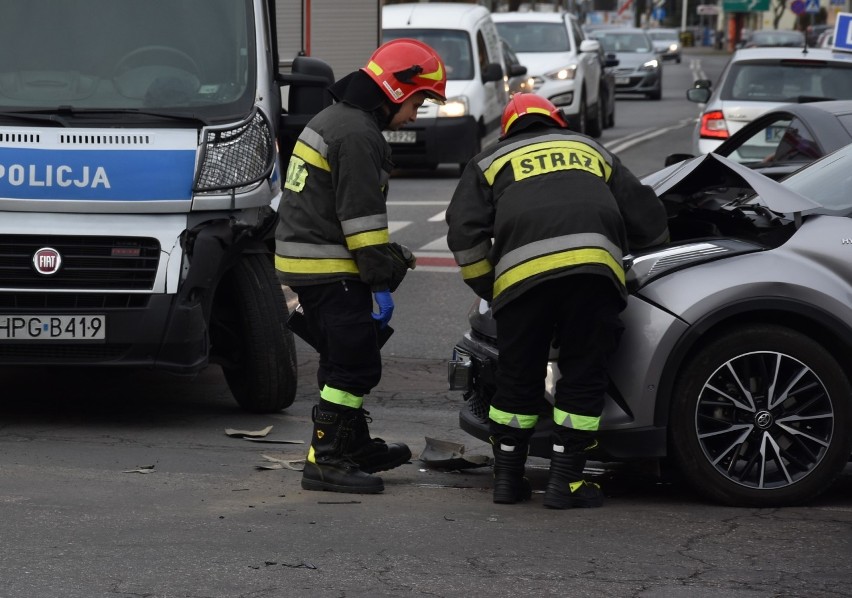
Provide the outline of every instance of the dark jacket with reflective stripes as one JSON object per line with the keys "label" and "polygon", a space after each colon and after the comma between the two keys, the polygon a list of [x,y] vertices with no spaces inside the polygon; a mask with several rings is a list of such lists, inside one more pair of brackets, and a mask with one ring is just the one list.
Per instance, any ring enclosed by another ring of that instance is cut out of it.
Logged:
{"label": "dark jacket with reflective stripes", "polygon": [[311,120],[300,135],[289,162],[279,209],[279,221],[276,231],[275,267],[283,283],[292,286],[325,283],[346,279],[360,278],[375,291],[387,289],[393,273],[393,259],[388,248],[389,236],[386,205],[389,174],[392,169],[391,152],[374,114],[340,101],[323,110]]}
{"label": "dark jacket with reflective stripes", "polygon": [[625,300],[627,295],[622,259],[629,250],[659,244],[668,238],[665,209],[650,187],[643,185],[616,157],[590,138],[565,129],[538,126],[512,135],[475,157],[464,170],[446,213],[449,247],[461,269],[464,280],[480,297],[491,301],[494,312],[529,288],[545,280],[577,273],[596,273],[611,279]]}

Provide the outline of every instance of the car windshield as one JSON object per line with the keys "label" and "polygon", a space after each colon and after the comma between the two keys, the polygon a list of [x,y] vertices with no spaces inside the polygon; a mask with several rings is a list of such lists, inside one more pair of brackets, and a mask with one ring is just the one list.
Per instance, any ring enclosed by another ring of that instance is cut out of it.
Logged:
{"label": "car windshield", "polygon": [[592,37],[599,41],[607,52],[636,53],[646,53],[652,51],[652,46],[648,37],[642,33],[625,33],[603,32],[595,32]]}
{"label": "car windshield", "polygon": [[852,143],[832,153],[789,176],[783,181],[784,185],[804,196],[825,207],[834,210],[849,210],[852,206],[852,156]]}
{"label": "car windshield", "polygon": [[84,115],[85,111],[170,110],[208,119],[228,117],[253,105],[255,93],[254,29],[251,0],[88,0],[84,3],[61,0],[3,0],[0,6],[0,111],[15,112],[62,109],[69,115]]}
{"label": "car windshield", "polygon": [[774,102],[790,102],[802,97],[820,99],[852,99],[852,65],[836,65],[822,61],[787,61],[783,62],[739,62],[732,64],[720,94],[721,100],[740,100]]}
{"label": "car windshield", "polygon": [[383,29],[383,42],[401,38],[412,38],[424,42],[436,50],[445,63],[448,80],[471,80],[474,76],[474,69],[470,37],[466,31],[449,29]]}
{"label": "car windshield", "polygon": [[677,41],[679,40],[678,33],[675,31],[656,31],[652,30],[647,32],[647,33],[652,40]]}
{"label": "car windshield", "polygon": [[519,53],[530,52],[564,52],[571,51],[571,45],[566,26],[562,23],[552,22],[501,22],[496,24],[500,36],[505,39],[514,50]]}

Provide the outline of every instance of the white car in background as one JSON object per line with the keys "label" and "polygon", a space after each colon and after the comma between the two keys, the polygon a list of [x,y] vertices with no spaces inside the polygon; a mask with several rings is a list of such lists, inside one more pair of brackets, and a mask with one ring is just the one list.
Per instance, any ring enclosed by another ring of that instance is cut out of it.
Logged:
{"label": "white car in background", "polygon": [[521,12],[494,12],[492,17],[502,38],[514,49],[521,63],[527,67],[527,74],[533,83],[532,91],[546,98],[563,111],[571,126],[576,130],[598,138],[604,126],[603,104],[600,100],[599,93],[602,70],[598,54],[600,46],[597,41],[586,39],[576,17],[567,13]]}
{"label": "white car in background", "polygon": [[798,48],[773,47],[740,49],[734,53],[722,73],[716,87],[712,90],[710,80],[697,80],[693,88],[686,91],[689,101],[705,104],[693,133],[693,152],[697,155],[711,152],[738,130],[762,114],[783,104],[827,100],[852,100],[852,55],[819,48],[802,49]]}

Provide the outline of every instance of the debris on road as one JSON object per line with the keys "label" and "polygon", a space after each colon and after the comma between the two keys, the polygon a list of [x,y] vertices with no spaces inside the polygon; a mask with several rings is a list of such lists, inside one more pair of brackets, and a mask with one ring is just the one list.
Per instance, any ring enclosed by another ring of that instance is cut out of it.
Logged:
{"label": "debris on road", "polygon": [[126,470],[121,473],[135,473],[146,474],[153,473],[155,465],[151,465],[147,466],[143,466],[135,469]]}
{"label": "debris on road", "polygon": [[429,467],[454,470],[468,469],[489,466],[494,462],[492,457],[485,455],[464,456],[465,445],[443,440],[425,437],[426,445],[418,458]]}

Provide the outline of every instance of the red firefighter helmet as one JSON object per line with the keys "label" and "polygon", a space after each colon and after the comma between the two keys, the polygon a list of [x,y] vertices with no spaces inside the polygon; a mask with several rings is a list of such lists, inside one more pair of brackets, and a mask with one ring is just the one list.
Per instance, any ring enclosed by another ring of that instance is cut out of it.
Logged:
{"label": "red firefighter helmet", "polygon": [[428,45],[415,39],[401,38],[384,43],[374,52],[366,66],[361,69],[373,79],[392,102],[399,104],[414,93],[425,92],[430,99],[443,104],[446,100],[446,69],[439,55]]}
{"label": "red firefighter helmet", "polygon": [[548,117],[565,129],[568,125],[561,111],[554,106],[550,101],[543,97],[534,93],[515,93],[508,103],[505,108],[502,116],[501,125],[501,134],[504,138],[511,127],[519,118],[528,114],[536,114]]}

